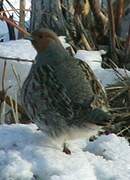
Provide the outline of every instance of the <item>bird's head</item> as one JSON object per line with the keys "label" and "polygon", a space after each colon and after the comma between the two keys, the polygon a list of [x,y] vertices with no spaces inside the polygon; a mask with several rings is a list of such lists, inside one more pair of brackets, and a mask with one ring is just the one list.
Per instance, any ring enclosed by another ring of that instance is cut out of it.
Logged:
{"label": "bird's head", "polygon": [[32,44],[37,51],[38,53],[44,51],[47,47],[48,49],[49,44],[54,43],[58,43],[59,45],[60,41],[61,40],[59,40],[57,35],[52,31],[48,29],[44,28],[39,29],[41,30],[37,30],[33,32],[32,33],[29,37],[25,38],[28,39],[30,39],[32,43]]}

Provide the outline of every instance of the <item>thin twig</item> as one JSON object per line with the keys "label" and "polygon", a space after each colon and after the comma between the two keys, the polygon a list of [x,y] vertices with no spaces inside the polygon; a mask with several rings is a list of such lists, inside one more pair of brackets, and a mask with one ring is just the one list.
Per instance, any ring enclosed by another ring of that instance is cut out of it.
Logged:
{"label": "thin twig", "polygon": [[14,22],[12,21],[8,18],[4,16],[3,17],[0,13],[0,20],[2,20],[3,22],[3,20],[11,25],[17,29],[21,32],[28,36],[31,34],[29,33],[24,29],[22,28]]}
{"label": "thin twig", "polygon": [[[7,10],[9,9],[1,11],[0,12],[3,16],[3,13],[8,12],[12,12],[16,11],[13,9],[11,9]],[[24,11],[29,11],[30,12],[32,10],[28,9],[24,9]],[[16,9],[16,10],[20,10],[21,9]]]}
{"label": "thin twig", "polygon": [[[20,105],[17,103],[18,108],[18,112],[21,114],[25,114],[25,112],[21,105]],[[11,107],[10,97],[8,96],[5,97],[5,102]],[[11,98],[13,103],[13,107],[16,107],[16,103],[14,99],[12,98]]]}
{"label": "thin twig", "polygon": [[15,113],[16,119],[16,123],[20,123],[19,122],[18,109],[18,105],[17,101],[18,103],[17,96],[17,91],[15,94],[15,102],[16,100],[15,107]]}
{"label": "thin twig", "polygon": [[114,86],[110,87],[106,87],[105,89],[109,91],[110,91],[113,90],[111,91],[115,90],[124,89],[124,86]]}
{"label": "thin twig", "polygon": [[130,107],[118,107],[114,108],[109,108],[109,111],[113,112],[116,111],[126,110],[130,110]]}
{"label": "thin twig", "polygon": [[92,50],[92,49],[87,39],[87,36],[83,25],[81,21],[79,16],[77,15],[76,14],[76,19],[78,24],[79,24],[82,31],[81,36],[82,41],[87,51],[88,50]]}
{"label": "thin twig", "polygon": [[129,130],[130,126],[127,127],[123,129],[119,132],[117,134],[118,136],[122,134],[124,132],[128,130]]}
{"label": "thin twig", "polygon": [[4,93],[5,89],[4,83],[5,81],[6,69],[7,64],[5,60],[4,65],[2,76],[2,90]]}
{"label": "thin twig", "polygon": [[0,108],[0,124],[4,124],[5,122],[5,113],[6,105],[5,101],[3,101]]}
{"label": "thin twig", "polygon": [[34,63],[34,60],[24,59],[18,58],[6,57],[0,56],[0,59],[4,59],[9,61],[13,60],[14,61],[21,62],[19,61],[23,62],[27,62]]}
{"label": "thin twig", "polygon": [[110,58],[109,60],[112,65],[111,68],[117,73],[115,73],[120,80],[121,78],[121,82],[122,80],[124,84],[127,85],[124,81],[125,79],[123,75],[118,71],[118,67],[115,62],[113,62]]}
{"label": "thin twig", "polygon": [[2,90],[0,92],[1,93],[0,96],[0,111],[1,109],[0,116],[0,123],[4,123],[5,119],[5,94],[6,96],[5,86],[4,81],[5,83],[6,68],[6,66],[7,64],[5,60],[4,65],[2,76]]}
{"label": "thin twig", "polygon": [[129,78],[128,74],[126,70],[126,67],[124,65],[124,72],[127,79]]}
{"label": "thin twig", "polygon": [[[112,71],[114,71],[116,76],[117,76],[117,78],[121,80],[124,85],[127,86],[126,82],[124,81],[125,79],[121,73],[117,70],[118,69],[114,67],[105,62],[101,62],[106,65],[110,68],[114,70]],[[116,64],[111,61],[110,62],[113,64]],[[110,60],[110,59],[109,58],[109,60]]]}
{"label": "thin twig", "polygon": [[128,91],[128,88],[125,88],[119,92],[108,101],[111,102],[118,98],[120,96],[127,91]]}
{"label": "thin twig", "polygon": [[19,89],[21,89],[20,81],[20,77],[17,72],[15,66],[11,64],[12,70],[16,79]]}
{"label": "thin twig", "polygon": [[[12,110],[14,119],[17,124],[17,120],[15,111],[15,107],[12,100],[11,96],[9,97],[10,99],[11,108]],[[15,103],[15,105],[16,105],[16,104]]]}
{"label": "thin twig", "polygon": [[17,15],[19,15],[19,11],[12,5],[13,4],[9,2],[11,1],[6,0],[6,1],[11,8],[11,9],[15,9],[14,10]]}

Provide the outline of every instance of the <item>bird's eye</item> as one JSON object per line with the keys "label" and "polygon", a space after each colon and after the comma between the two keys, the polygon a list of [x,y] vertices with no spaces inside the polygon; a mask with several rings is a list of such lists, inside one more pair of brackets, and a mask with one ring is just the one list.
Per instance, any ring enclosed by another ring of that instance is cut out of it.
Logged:
{"label": "bird's eye", "polygon": [[41,35],[39,35],[39,37],[41,40],[43,36]]}

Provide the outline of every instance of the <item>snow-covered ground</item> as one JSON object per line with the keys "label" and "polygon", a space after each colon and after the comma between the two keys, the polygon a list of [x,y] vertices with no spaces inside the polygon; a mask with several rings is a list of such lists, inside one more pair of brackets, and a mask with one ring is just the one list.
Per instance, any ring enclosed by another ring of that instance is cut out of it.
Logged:
{"label": "snow-covered ground", "polygon": [[117,136],[113,134],[100,136],[98,139],[93,142],[90,142],[85,139],[79,139],[68,142],[71,150],[71,155],[68,155],[62,152],[62,146],[56,142],[54,142],[47,138],[41,131],[37,130],[36,126],[32,124],[28,125],[23,125],[17,124],[15,125],[1,125],[0,128],[0,180],[31,180],[35,179],[42,180],[103,180],[130,180],[130,148],[127,141],[123,138]]}

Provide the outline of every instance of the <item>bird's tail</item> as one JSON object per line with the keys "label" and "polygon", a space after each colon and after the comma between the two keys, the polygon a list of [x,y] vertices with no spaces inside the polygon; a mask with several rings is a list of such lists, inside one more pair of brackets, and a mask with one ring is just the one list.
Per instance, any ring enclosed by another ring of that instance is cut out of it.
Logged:
{"label": "bird's tail", "polygon": [[104,126],[107,125],[108,125],[108,122],[109,124],[112,118],[111,115],[107,112],[106,112],[101,109],[98,108],[94,109],[88,112],[88,110],[86,114],[87,120],[88,121],[95,124]]}

